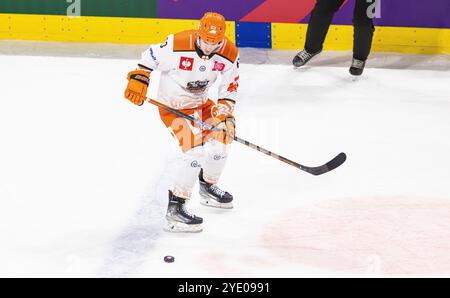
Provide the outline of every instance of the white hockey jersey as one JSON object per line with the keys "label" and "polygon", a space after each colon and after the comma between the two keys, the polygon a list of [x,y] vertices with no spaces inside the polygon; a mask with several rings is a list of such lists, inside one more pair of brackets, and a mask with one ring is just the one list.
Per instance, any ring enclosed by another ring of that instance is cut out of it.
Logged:
{"label": "white hockey jersey", "polygon": [[229,39],[225,38],[218,52],[207,57],[201,57],[202,53],[197,50],[195,45],[196,41],[196,30],[190,30],[175,34],[169,35],[164,43],[151,45],[150,48],[143,53],[139,66],[149,70],[157,70],[161,71],[161,77],[158,94],[158,100],[171,107],[177,109],[186,109],[195,108],[205,103],[208,99],[208,90],[221,74],[222,78],[219,88],[219,92],[218,96],[219,102],[226,102],[231,113],[236,100],[239,76],[239,56],[237,48]]}

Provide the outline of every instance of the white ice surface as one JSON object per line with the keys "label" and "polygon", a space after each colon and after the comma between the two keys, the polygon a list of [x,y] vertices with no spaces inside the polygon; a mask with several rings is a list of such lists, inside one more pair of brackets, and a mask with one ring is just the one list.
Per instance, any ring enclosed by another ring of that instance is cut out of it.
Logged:
{"label": "white ice surface", "polygon": [[[167,234],[160,230],[170,181],[171,150],[175,150],[170,135],[160,121],[156,108],[148,104],[138,108],[122,98],[127,72],[135,66],[134,60],[27,56],[0,56],[0,276],[135,276],[166,277],[225,276],[264,277],[345,275],[354,273],[295,261],[278,254],[275,246],[290,246],[288,238],[285,243],[272,243],[263,235],[267,227],[273,225],[291,211],[318,206],[323,203],[359,198],[437,198],[450,202],[450,74],[448,70],[423,70],[368,68],[360,79],[354,80],[349,76],[347,67],[319,65],[297,70],[288,65],[241,64],[240,98],[236,112],[238,136],[306,165],[319,165],[343,150],[349,159],[341,168],[322,176],[314,177],[239,144],[235,144],[220,185],[235,196],[234,210],[215,210],[199,205],[197,191],[190,205],[190,210],[205,218],[204,232],[192,235]],[[172,265],[162,262],[164,255],[173,255],[176,260]],[[156,94],[154,85],[149,94]],[[444,270],[436,273],[450,274]]]}

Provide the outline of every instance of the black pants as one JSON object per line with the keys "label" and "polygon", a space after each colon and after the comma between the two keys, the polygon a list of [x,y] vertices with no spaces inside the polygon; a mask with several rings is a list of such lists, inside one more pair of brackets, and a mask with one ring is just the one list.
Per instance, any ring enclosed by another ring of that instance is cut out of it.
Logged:
{"label": "black pants", "polygon": [[[322,50],[324,41],[335,12],[338,11],[344,0],[318,0],[312,12],[307,32],[305,47],[306,50],[311,53],[315,53]],[[373,19],[368,16],[367,11],[369,6],[373,4],[364,0],[356,0],[354,11],[353,23],[354,27],[354,35],[353,58],[361,60],[366,60],[370,52],[374,30]]]}

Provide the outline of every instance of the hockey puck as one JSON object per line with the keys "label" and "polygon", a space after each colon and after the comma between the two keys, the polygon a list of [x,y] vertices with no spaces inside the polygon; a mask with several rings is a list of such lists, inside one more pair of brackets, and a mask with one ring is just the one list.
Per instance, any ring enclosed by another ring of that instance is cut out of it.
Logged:
{"label": "hockey puck", "polygon": [[165,262],[168,263],[173,263],[174,261],[174,257],[172,256],[165,256],[164,259]]}

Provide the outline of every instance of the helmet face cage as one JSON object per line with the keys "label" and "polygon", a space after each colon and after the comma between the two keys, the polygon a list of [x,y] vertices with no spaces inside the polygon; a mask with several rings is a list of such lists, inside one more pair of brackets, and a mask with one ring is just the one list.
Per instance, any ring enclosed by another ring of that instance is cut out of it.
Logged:
{"label": "helmet face cage", "polygon": [[218,51],[222,44],[222,41],[219,42],[214,44],[210,43],[209,42],[202,39],[201,36],[199,36],[197,42],[197,43],[199,47],[205,55],[209,55],[212,53]]}

